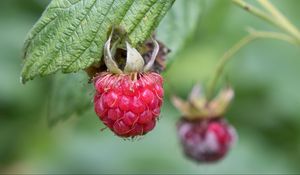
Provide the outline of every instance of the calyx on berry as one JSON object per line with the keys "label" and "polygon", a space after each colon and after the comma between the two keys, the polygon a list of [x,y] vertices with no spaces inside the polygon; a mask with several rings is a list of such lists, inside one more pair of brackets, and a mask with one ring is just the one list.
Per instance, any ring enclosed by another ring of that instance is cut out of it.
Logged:
{"label": "calyx on berry", "polygon": [[182,113],[183,117],[184,117],[191,120],[196,119],[211,118],[222,117],[228,108],[234,96],[234,92],[232,88],[228,87],[220,91],[220,93],[213,99],[209,101],[208,101],[203,92],[201,86],[198,84],[193,87],[193,88],[187,100],[186,101],[176,96],[173,96],[172,99],[173,105]]}
{"label": "calyx on berry", "polygon": [[227,153],[237,138],[237,135],[234,128],[226,122],[226,121],[223,117],[230,103],[234,96],[234,91],[228,87],[224,89],[212,100],[207,100],[206,96],[203,93],[200,85],[195,85],[189,96],[187,102],[175,96],[171,99],[174,105],[182,114],[182,116],[178,122],[177,127],[177,132],[183,151],[187,157],[199,163],[206,163],[215,162],[223,158]]}
{"label": "calyx on berry", "polygon": [[109,72],[117,74],[128,73],[146,72],[150,70],[152,67],[159,51],[159,45],[157,41],[153,39],[151,40],[154,44],[154,48],[153,52],[149,61],[145,66],[145,64],[144,60],[140,53],[134,48],[126,41],[126,46],[127,54],[126,63],[123,71],[119,68],[118,64],[115,62],[114,57],[115,52],[117,48],[118,42],[118,41],[115,42],[111,48],[111,44],[113,33],[113,29],[108,40],[105,44],[104,49],[104,60],[105,64],[107,67]]}

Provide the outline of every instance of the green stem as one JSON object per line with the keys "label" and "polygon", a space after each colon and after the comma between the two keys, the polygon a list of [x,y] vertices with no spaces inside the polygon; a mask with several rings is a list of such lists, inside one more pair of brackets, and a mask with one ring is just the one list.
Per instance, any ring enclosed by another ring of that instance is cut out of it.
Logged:
{"label": "green stem", "polygon": [[251,5],[245,2],[243,1],[245,0],[232,0],[234,4],[235,3],[238,6],[242,8],[248,12],[268,22],[276,26],[277,26],[276,22],[274,21],[270,15]]}
{"label": "green stem", "polygon": [[275,32],[271,32],[257,31],[252,30],[249,35],[245,37],[242,39],[225,53],[221,58],[217,66],[213,75],[213,77],[209,83],[208,87],[207,96],[206,96],[208,101],[209,101],[213,98],[214,92],[216,88],[217,83],[223,73],[225,66],[233,57],[239,50],[251,42],[259,38],[269,38],[274,39],[281,40],[297,45],[297,41],[296,41],[291,37],[288,35],[280,33]]}
{"label": "green stem", "polygon": [[293,45],[298,46],[300,46],[300,44],[296,39],[289,35],[283,33],[275,32],[259,31],[253,29],[249,29],[248,32],[252,35],[256,36],[258,38],[264,38],[275,39],[288,42]]}
{"label": "green stem", "polygon": [[260,38],[269,38],[281,40],[288,42],[295,45],[300,46],[300,33],[298,29],[282,14],[267,0],[257,0],[270,14],[267,13],[247,3],[243,0],[232,0],[235,4],[252,14],[270,23],[288,33],[287,34],[274,32],[256,31],[250,31],[250,34],[241,40],[224,54],[221,58],[214,73],[212,80],[209,82],[207,96],[207,100],[211,100],[214,94],[215,89],[218,81],[222,74],[225,66],[228,61],[243,47],[254,40]]}
{"label": "green stem", "polygon": [[236,52],[256,38],[252,35],[248,35],[242,39],[235,45],[224,54],[221,58],[213,75],[213,77],[209,84],[207,94],[207,101],[210,101],[213,97],[215,88],[218,81],[223,72],[224,68],[226,64],[233,56]]}
{"label": "green stem", "polygon": [[296,39],[297,39],[297,42],[300,43],[300,33],[297,28],[281,14],[271,3],[266,0],[258,0],[258,1],[270,14],[267,13],[247,3],[243,0],[232,0],[235,4],[244,9],[250,13],[264,20],[286,32],[292,36]]}
{"label": "green stem", "polygon": [[275,18],[276,21],[278,21],[279,27],[296,38],[300,41],[300,33],[298,29],[280,12],[274,5],[267,0],[256,0]]}

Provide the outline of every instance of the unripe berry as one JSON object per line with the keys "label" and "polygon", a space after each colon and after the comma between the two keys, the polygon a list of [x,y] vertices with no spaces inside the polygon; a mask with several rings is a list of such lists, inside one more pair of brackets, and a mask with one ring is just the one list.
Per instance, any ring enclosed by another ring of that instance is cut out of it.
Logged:
{"label": "unripe berry", "polygon": [[229,150],[235,141],[237,136],[234,128],[228,124],[225,120],[221,118],[211,119],[187,120],[182,118],[178,123],[177,128],[179,138],[184,152],[187,157],[199,163],[203,163],[214,162],[219,160],[223,158]]}
{"label": "unripe berry", "polygon": [[117,135],[123,137],[134,137],[139,135],[143,135],[150,131],[154,128],[160,113],[160,109],[162,105],[164,92],[162,87],[163,81],[162,77],[158,73],[149,72],[147,73],[121,74],[103,73],[96,77],[94,83],[96,90],[94,101],[94,106],[96,114],[98,115],[101,121]]}

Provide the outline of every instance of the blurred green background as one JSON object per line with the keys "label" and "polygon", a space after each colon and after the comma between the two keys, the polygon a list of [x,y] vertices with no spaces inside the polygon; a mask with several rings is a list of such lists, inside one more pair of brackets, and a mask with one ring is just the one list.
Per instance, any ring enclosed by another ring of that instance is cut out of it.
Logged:
{"label": "blurred green background", "polygon": [[[256,41],[240,51],[226,69],[226,74],[222,79],[230,82],[236,91],[236,97],[227,115],[228,120],[235,126],[239,134],[239,141],[224,160],[216,164],[199,165],[185,159],[178,144],[175,125],[180,115],[170,104],[167,96],[162,112],[161,118],[154,130],[141,139],[135,140],[123,140],[114,136],[109,130],[100,131],[103,126],[94,113],[92,107],[92,91],[90,91],[90,109],[51,128],[48,127],[47,118],[52,76],[36,79],[24,85],[20,84],[19,79],[22,64],[21,53],[23,42],[27,33],[38,18],[47,4],[48,0],[1,0],[0,5],[0,172],[39,173],[85,172],[94,173],[300,173],[300,79],[300,49],[283,42],[274,40],[262,40]],[[207,82],[218,60],[223,53],[246,34],[245,28],[250,26],[257,29],[274,30],[271,26],[236,7],[227,0],[203,0],[203,10],[195,34],[177,56],[170,68],[164,73],[167,94],[176,93],[183,97],[187,95],[193,84],[198,81]],[[300,27],[300,1],[296,0],[271,0],[296,26]],[[85,82],[69,82],[73,86],[87,86]],[[59,104],[62,109],[70,104]]]}

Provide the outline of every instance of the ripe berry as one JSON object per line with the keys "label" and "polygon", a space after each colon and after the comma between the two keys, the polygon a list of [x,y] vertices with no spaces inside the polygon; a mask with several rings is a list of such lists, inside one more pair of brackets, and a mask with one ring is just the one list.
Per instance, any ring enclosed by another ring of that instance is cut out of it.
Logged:
{"label": "ripe berry", "polygon": [[236,139],[236,133],[234,128],[228,124],[225,120],[221,118],[211,119],[187,120],[182,118],[178,123],[177,128],[179,138],[183,148],[184,153],[187,157],[200,163],[205,163],[218,161],[224,157]]}
{"label": "ripe berry", "polygon": [[[120,39],[115,40],[115,38],[120,38],[124,37],[125,33],[122,34],[117,32],[114,36],[114,28],[112,31],[104,47],[103,56],[103,60],[105,64],[107,72],[99,72],[93,80],[96,91],[94,99],[94,108],[101,121],[117,135],[121,137],[133,137],[146,134],[155,127],[156,121],[159,116],[162,104],[164,92],[162,87],[163,83],[163,79],[159,74],[152,72],[155,61],[159,52],[159,45],[157,41],[153,40],[153,52],[150,59],[144,59],[141,54],[126,41],[126,50],[127,54],[126,58],[126,62],[124,65],[124,55],[117,52],[123,50],[124,50]],[[112,42],[113,38],[115,41]]]}
{"label": "ripe berry", "polygon": [[101,74],[95,78],[94,85],[96,89],[96,93],[94,99],[94,106],[96,113],[106,126],[112,130],[117,135],[123,137],[132,137],[145,134],[153,129],[159,116],[163,98],[163,87],[162,89],[163,79],[159,74],[151,72],[146,73],[126,74],[114,74],[106,72]]}

